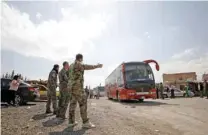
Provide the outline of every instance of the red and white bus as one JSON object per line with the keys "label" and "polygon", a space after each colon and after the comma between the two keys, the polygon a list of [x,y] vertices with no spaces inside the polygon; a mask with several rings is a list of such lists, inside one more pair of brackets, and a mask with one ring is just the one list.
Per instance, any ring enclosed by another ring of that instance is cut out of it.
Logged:
{"label": "red and white bus", "polygon": [[106,78],[105,83],[105,91],[108,98],[109,99],[116,99],[120,101],[129,100],[136,100],[143,101],[144,99],[151,98],[156,98],[155,80],[153,72],[149,64],[150,63],[155,63],[157,71],[159,71],[159,67],[158,63],[154,60],[145,60],[147,61],[139,62],[127,62],[123,63],[120,65]]}

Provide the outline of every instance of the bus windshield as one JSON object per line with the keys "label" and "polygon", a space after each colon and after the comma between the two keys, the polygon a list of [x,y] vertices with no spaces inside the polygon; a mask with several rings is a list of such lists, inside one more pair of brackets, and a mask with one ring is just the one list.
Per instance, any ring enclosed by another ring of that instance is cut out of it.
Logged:
{"label": "bus windshield", "polygon": [[151,67],[147,64],[142,64],[138,63],[140,64],[128,64],[125,66],[126,80],[127,81],[133,81],[138,80],[136,81],[149,80],[154,80],[153,71],[152,73]]}

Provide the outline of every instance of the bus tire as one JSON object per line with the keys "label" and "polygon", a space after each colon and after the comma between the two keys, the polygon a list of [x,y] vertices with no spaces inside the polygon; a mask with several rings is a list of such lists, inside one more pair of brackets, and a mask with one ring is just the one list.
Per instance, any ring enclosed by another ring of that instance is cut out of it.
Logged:
{"label": "bus tire", "polygon": [[139,99],[139,102],[144,102],[144,99]]}
{"label": "bus tire", "polygon": [[109,93],[107,93],[107,96],[108,100],[111,100],[110,96],[109,98]]}

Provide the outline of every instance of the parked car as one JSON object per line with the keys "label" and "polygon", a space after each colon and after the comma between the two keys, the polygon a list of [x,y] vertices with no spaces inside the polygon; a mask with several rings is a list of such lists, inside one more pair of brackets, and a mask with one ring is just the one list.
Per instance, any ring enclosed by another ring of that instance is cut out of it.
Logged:
{"label": "parked car", "polygon": [[[46,86],[39,84],[34,85],[37,86],[39,88],[40,94],[40,98],[39,99],[43,100],[47,100],[47,90],[48,88]],[[59,97],[59,87],[57,87],[56,92],[56,96]]]}
{"label": "parked car", "polygon": [[[186,92],[176,88],[172,88],[174,89],[174,93],[175,97],[185,97],[186,96]],[[171,97],[171,90],[170,88],[169,92],[165,92],[163,93],[164,97],[169,98],[167,97]],[[190,95],[193,96],[194,96],[194,93],[190,91]]]}
{"label": "parked car", "polygon": [[[30,101],[34,101],[37,97],[38,99],[40,95],[39,93],[39,89],[38,88],[31,85],[23,81],[20,84],[18,89],[17,92],[15,99],[17,105],[21,105],[25,104]],[[10,85],[10,84],[12,80],[10,79],[1,78],[1,102],[6,102],[8,98],[8,93]]]}

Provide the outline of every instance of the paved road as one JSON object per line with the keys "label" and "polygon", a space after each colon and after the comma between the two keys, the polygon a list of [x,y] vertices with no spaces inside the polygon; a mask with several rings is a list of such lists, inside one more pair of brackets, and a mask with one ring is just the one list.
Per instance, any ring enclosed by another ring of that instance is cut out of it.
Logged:
{"label": "paved road", "polygon": [[2,135],[25,135],[49,135],[59,135],[63,134],[70,135],[135,135],[207,135],[208,131],[207,124],[208,126],[208,100],[199,98],[187,98],[159,100],[146,100],[144,103],[132,102],[119,103],[115,101],[110,101],[105,98],[101,98],[100,100],[93,99],[89,101],[88,110],[90,119],[97,127],[93,129],[87,130],[81,130],[81,121],[79,113],[77,113],[76,117],[79,123],[78,127],[75,127],[73,132],[67,128],[67,121],[61,122],[56,120],[53,115],[44,115],[45,106],[45,102],[36,102],[31,105],[15,108],[16,107],[2,108]]}

